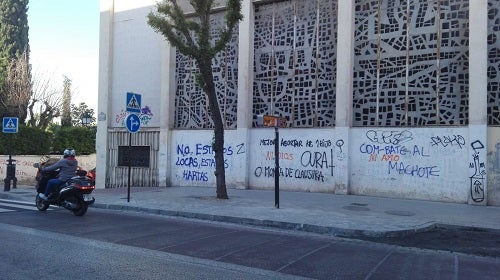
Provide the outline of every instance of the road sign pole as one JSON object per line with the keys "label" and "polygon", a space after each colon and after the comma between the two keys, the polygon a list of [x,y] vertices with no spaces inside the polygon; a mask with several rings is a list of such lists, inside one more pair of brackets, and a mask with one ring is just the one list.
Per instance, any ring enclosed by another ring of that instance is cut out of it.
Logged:
{"label": "road sign pole", "polygon": [[127,92],[126,97],[126,111],[130,113],[127,117],[125,121],[126,128],[129,132],[129,145],[127,151],[128,179],[127,202],[130,202],[131,174],[131,168],[132,164],[131,159],[131,147],[132,133],[136,133],[140,128],[141,123],[139,116],[135,115],[141,113],[141,94],[131,92]]}
{"label": "road sign pole", "polygon": [[275,154],[275,203],[275,207],[279,209],[279,129],[277,124],[275,127]]}
{"label": "road sign pole", "polygon": [[279,178],[280,174],[279,159],[279,126],[286,127],[286,119],[278,116],[261,115],[257,115],[257,126],[265,126],[269,127],[274,126],[275,130],[274,150],[275,164],[274,176],[275,182],[275,207],[279,209]]}
{"label": "road sign pole", "polygon": [[12,135],[10,135],[9,140],[9,158],[8,160],[6,173],[6,177],[4,180],[4,191],[10,191],[11,172],[10,171],[12,164],[12,150],[11,152],[12,146]]}
{"label": "road sign pole", "polygon": [[[16,188],[16,183],[14,182],[18,180],[15,177],[15,165],[13,165],[12,154],[12,141],[13,135],[9,135],[11,136],[9,140],[10,141],[9,148],[9,153],[8,168],[7,173],[11,173],[12,174],[8,174],[9,180],[14,180],[13,187],[14,188]],[[10,186],[10,181],[9,183],[9,188]]]}
{"label": "road sign pole", "polygon": [[[15,169],[16,167],[14,163],[16,161],[12,159],[12,141],[13,135],[10,135],[8,148],[9,152],[9,158],[7,162],[6,178],[4,180],[4,191],[10,191],[10,182],[13,181],[13,188],[16,188],[17,184],[16,172]],[[4,133],[13,134],[18,132],[18,117],[4,117],[3,119],[2,132]]]}
{"label": "road sign pole", "polygon": [[128,163],[128,185],[127,198],[127,202],[130,202],[130,197],[131,179],[131,162],[130,158],[131,154],[131,147],[132,133],[129,133],[129,144],[127,153]]}

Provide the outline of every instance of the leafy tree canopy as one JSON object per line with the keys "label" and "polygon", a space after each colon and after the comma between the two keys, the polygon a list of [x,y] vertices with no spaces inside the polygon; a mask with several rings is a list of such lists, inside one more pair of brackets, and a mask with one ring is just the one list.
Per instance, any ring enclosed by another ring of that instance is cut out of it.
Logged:
{"label": "leafy tree canopy", "polygon": [[0,63],[2,80],[4,77],[9,60],[16,59],[24,52],[29,53],[28,20],[27,16],[28,6],[28,0],[0,0]]}

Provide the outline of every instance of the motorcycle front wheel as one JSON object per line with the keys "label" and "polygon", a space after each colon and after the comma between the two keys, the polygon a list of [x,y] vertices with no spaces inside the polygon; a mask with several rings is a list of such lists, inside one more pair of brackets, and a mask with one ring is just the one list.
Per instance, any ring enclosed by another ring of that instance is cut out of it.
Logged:
{"label": "motorcycle front wheel", "polygon": [[42,199],[37,195],[35,201],[36,206],[39,211],[45,211],[49,208],[50,204]]}

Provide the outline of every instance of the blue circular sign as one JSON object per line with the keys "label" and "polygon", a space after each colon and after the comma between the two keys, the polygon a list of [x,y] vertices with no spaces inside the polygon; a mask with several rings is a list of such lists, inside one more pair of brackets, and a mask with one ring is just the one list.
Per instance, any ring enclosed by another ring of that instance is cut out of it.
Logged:
{"label": "blue circular sign", "polygon": [[139,130],[140,126],[140,120],[138,116],[134,114],[129,114],[125,120],[126,127],[129,132],[131,133],[135,133]]}

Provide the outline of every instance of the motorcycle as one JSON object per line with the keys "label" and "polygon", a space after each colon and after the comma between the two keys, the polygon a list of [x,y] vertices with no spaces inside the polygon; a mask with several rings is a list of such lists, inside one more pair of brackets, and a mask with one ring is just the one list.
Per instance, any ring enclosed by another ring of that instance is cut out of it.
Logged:
{"label": "motorcycle", "polygon": [[37,193],[35,201],[36,206],[39,211],[46,211],[50,205],[56,205],[60,207],[63,207],[73,212],[74,215],[78,216],[82,216],[87,212],[88,206],[94,203],[95,199],[91,194],[95,187],[95,169],[88,172],[80,168],[77,169],[74,176],[62,185],[54,189],[54,191],[49,195],[47,201],[40,198],[38,194],[40,193],[44,193],[48,180],[57,177],[58,173],[57,171],[42,172],[42,169],[47,166],[55,163],[58,159],[46,158],[39,163],[32,164],[33,166],[38,169],[36,176],[36,189]]}

